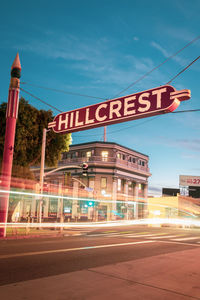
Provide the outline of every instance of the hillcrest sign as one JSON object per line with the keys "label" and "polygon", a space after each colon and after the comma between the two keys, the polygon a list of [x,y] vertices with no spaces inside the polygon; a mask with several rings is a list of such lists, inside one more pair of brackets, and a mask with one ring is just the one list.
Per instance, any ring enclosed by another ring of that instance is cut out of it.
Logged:
{"label": "hillcrest sign", "polygon": [[189,100],[191,96],[190,90],[185,89],[178,91],[172,86],[168,85],[164,85],[156,88],[110,100],[89,106],[58,114],[53,121],[48,124],[48,128],[52,128],[55,133],[68,133],[80,131],[113,124],[119,123],[166,113],[173,112],[179,105],[181,101]]}

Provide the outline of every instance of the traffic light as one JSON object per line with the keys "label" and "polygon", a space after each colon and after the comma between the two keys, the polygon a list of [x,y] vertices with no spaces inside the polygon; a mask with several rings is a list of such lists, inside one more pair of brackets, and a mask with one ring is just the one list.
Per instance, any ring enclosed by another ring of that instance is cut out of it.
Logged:
{"label": "traffic light", "polygon": [[87,163],[83,163],[82,166],[82,174],[83,176],[87,176],[88,172],[88,164]]}

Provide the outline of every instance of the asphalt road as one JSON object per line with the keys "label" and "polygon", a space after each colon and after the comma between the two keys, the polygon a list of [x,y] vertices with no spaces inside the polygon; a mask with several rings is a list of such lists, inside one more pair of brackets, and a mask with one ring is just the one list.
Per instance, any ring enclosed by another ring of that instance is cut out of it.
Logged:
{"label": "asphalt road", "polygon": [[123,227],[107,228],[94,230],[86,229],[74,232],[79,235],[69,236],[67,231],[65,237],[47,238],[39,238],[20,240],[5,240],[0,241],[0,286],[8,284],[56,275],[68,273],[103,266],[124,262],[132,261],[148,257],[153,257],[158,255],[192,249],[200,247],[200,230],[168,228],[154,228],[146,227],[124,226]]}

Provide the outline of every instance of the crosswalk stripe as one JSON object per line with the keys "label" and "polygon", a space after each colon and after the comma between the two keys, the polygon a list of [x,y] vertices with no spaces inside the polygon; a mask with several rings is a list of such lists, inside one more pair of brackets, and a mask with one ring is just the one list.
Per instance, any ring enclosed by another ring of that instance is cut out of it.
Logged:
{"label": "crosswalk stripe", "polygon": [[90,234],[87,236],[91,237],[89,236],[94,237],[99,236],[100,237],[102,236],[105,237],[109,236],[107,237],[119,235],[118,233],[108,234],[103,234],[105,233],[101,234],[102,233],[98,234]]}
{"label": "crosswalk stripe", "polygon": [[156,236],[156,234],[152,234],[140,235],[139,234],[135,235],[130,234],[127,234],[123,236],[126,237],[133,237],[131,238],[140,237],[138,238],[145,237],[152,237]]}
{"label": "crosswalk stripe", "polygon": [[169,238],[173,238],[177,236],[175,235],[170,235],[172,236],[168,235],[170,236],[161,236],[151,237],[154,239],[160,239]]}
{"label": "crosswalk stripe", "polygon": [[91,234],[87,236],[93,236],[91,237],[97,236],[110,237],[114,236],[113,237],[117,236],[116,237],[118,236],[125,237],[149,237],[153,236],[151,237],[158,235],[156,234],[152,234],[142,235],[136,234],[138,235],[129,234],[125,234],[114,233],[110,234]]}
{"label": "crosswalk stripe", "polygon": [[183,241],[192,240],[199,239],[199,237],[187,237],[183,238],[180,238],[172,239],[172,241]]}
{"label": "crosswalk stripe", "polygon": [[[156,239],[154,240],[161,239],[169,239],[172,241],[178,241],[176,242],[195,240],[199,239],[200,237],[180,237],[183,234],[173,235],[165,235],[165,233],[149,234],[139,234],[141,233],[135,234],[131,234],[112,232],[114,233],[111,233],[93,234],[87,236],[96,237],[115,237],[132,238],[141,238]],[[200,241],[198,242],[195,243],[200,243]]]}

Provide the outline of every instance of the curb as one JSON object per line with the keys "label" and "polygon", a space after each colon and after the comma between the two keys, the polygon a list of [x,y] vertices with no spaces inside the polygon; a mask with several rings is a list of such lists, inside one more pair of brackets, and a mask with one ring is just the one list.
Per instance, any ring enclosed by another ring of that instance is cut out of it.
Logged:
{"label": "curb", "polygon": [[9,236],[2,238],[0,238],[0,243],[1,241],[10,240],[19,240],[23,239],[38,238],[52,238],[59,237],[76,236],[81,236],[82,234],[77,232],[73,233],[71,232],[69,233],[60,233],[52,234],[54,233],[41,234],[25,235],[15,235]]}

